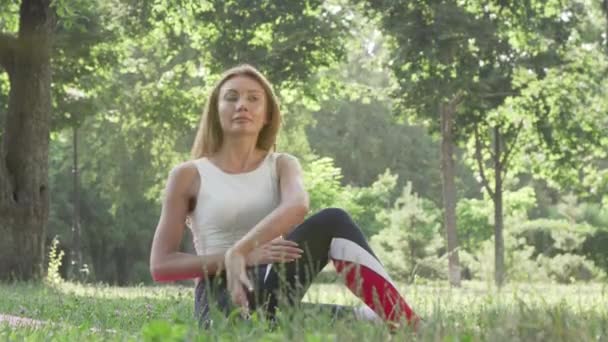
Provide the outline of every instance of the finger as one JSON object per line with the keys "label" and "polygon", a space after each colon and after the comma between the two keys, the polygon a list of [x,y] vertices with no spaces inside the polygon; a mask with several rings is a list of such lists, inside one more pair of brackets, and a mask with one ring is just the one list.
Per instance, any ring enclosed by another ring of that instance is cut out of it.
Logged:
{"label": "finger", "polygon": [[271,252],[271,254],[274,256],[279,255],[283,255],[292,256],[290,255],[298,256],[302,256],[303,254],[303,252],[297,249],[291,248],[282,248],[280,249],[276,249]]}
{"label": "finger", "polygon": [[296,257],[300,257],[303,255],[302,253],[298,251],[288,250],[282,250],[280,251],[274,251],[270,254],[274,257],[279,256]]}
{"label": "finger", "polygon": [[299,254],[303,254],[304,251],[301,249],[295,247],[289,246],[274,246],[271,250],[272,252],[277,253],[284,253]]}
{"label": "finger", "polygon": [[274,240],[273,243],[273,245],[280,245],[285,246],[298,247],[299,245],[299,244],[293,241],[289,240]]}
{"label": "finger", "polygon": [[302,257],[301,254],[286,254],[283,253],[279,254],[274,254],[272,257],[272,261],[275,262],[291,262],[301,258]]}
{"label": "finger", "polygon": [[242,272],[239,279],[240,279],[240,281],[250,292],[254,290],[253,284],[252,283],[245,272]]}
{"label": "finger", "polygon": [[288,244],[274,244],[270,246],[270,249],[274,250],[281,249],[288,249],[302,251],[304,250],[302,249],[296,245]]}
{"label": "finger", "polygon": [[248,308],[248,302],[247,297],[241,286],[240,285],[236,287],[231,292],[231,298],[233,302],[234,303],[238,306],[242,308]]}
{"label": "finger", "polygon": [[277,258],[277,259],[272,262],[274,263],[289,263],[294,262],[299,258]]}

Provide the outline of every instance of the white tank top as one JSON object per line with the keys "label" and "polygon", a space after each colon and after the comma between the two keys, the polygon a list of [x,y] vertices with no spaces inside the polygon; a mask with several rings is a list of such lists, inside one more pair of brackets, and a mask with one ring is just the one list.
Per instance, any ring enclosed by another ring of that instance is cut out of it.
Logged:
{"label": "white tank top", "polygon": [[198,255],[205,255],[224,252],[278,206],[280,199],[276,162],[281,153],[267,153],[267,155],[259,166],[253,171],[235,174],[226,173],[212,163],[206,157],[194,161],[200,176],[200,187],[197,197],[195,210],[190,217],[190,228],[193,235],[194,245]]}

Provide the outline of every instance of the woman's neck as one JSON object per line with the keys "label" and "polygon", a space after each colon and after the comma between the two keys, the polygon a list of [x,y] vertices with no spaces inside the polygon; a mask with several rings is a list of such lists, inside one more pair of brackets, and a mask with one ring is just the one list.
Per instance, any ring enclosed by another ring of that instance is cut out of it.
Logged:
{"label": "woman's neck", "polygon": [[266,151],[260,150],[256,148],[257,136],[255,140],[247,137],[237,139],[231,138],[225,140],[220,148],[211,158],[220,168],[229,172],[246,172],[256,168],[260,161],[264,156]]}

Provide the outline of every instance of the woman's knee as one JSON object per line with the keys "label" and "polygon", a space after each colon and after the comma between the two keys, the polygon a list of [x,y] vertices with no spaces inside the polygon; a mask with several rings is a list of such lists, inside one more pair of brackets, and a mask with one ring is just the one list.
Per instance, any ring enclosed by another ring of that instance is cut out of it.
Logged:
{"label": "woman's knee", "polygon": [[352,219],[349,213],[343,209],[339,208],[335,208],[327,208],[322,210],[317,213],[317,219],[319,223],[318,225],[324,227],[324,229],[330,228],[336,232],[345,230],[354,229],[358,229],[358,228]]}
{"label": "woman's knee", "polygon": [[323,209],[317,213],[320,219],[333,224],[345,222],[351,220],[350,215],[344,209],[335,207],[330,207],[332,208],[327,208]]}

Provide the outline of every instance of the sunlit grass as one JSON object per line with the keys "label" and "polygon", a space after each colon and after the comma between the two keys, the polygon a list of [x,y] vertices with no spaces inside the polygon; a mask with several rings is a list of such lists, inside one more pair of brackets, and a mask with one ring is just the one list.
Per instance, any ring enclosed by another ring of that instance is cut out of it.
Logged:
{"label": "sunlit grass", "polygon": [[[410,331],[404,329],[392,333],[383,325],[355,322],[349,317],[333,322],[328,315],[316,312],[282,313],[274,330],[269,329],[268,324],[255,317],[252,321],[228,320],[217,317],[211,331],[199,330],[193,318],[193,288],[184,286],[145,286],[120,288],[100,285],[86,285],[67,283],[51,286],[18,283],[9,285],[0,285],[0,313],[32,318],[49,322],[44,327],[35,329],[0,325],[0,340],[169,340],[260,340],[281,341],[287,339],[297,341],[401,340],[414,338]],[[569,286],[552,284],[509,284],[499,292],[489,284],[466,281],[460,289],[453,289],[443,283],[433,283],[401,286],[403,292],[410,303],[426,321],[416,339],[434,341],[568,341],[608,341],[608,286],[604,284],[578,284]],[[315,284],[306,295],[305,301],[354,305],[361,304],[342,284]]]}

